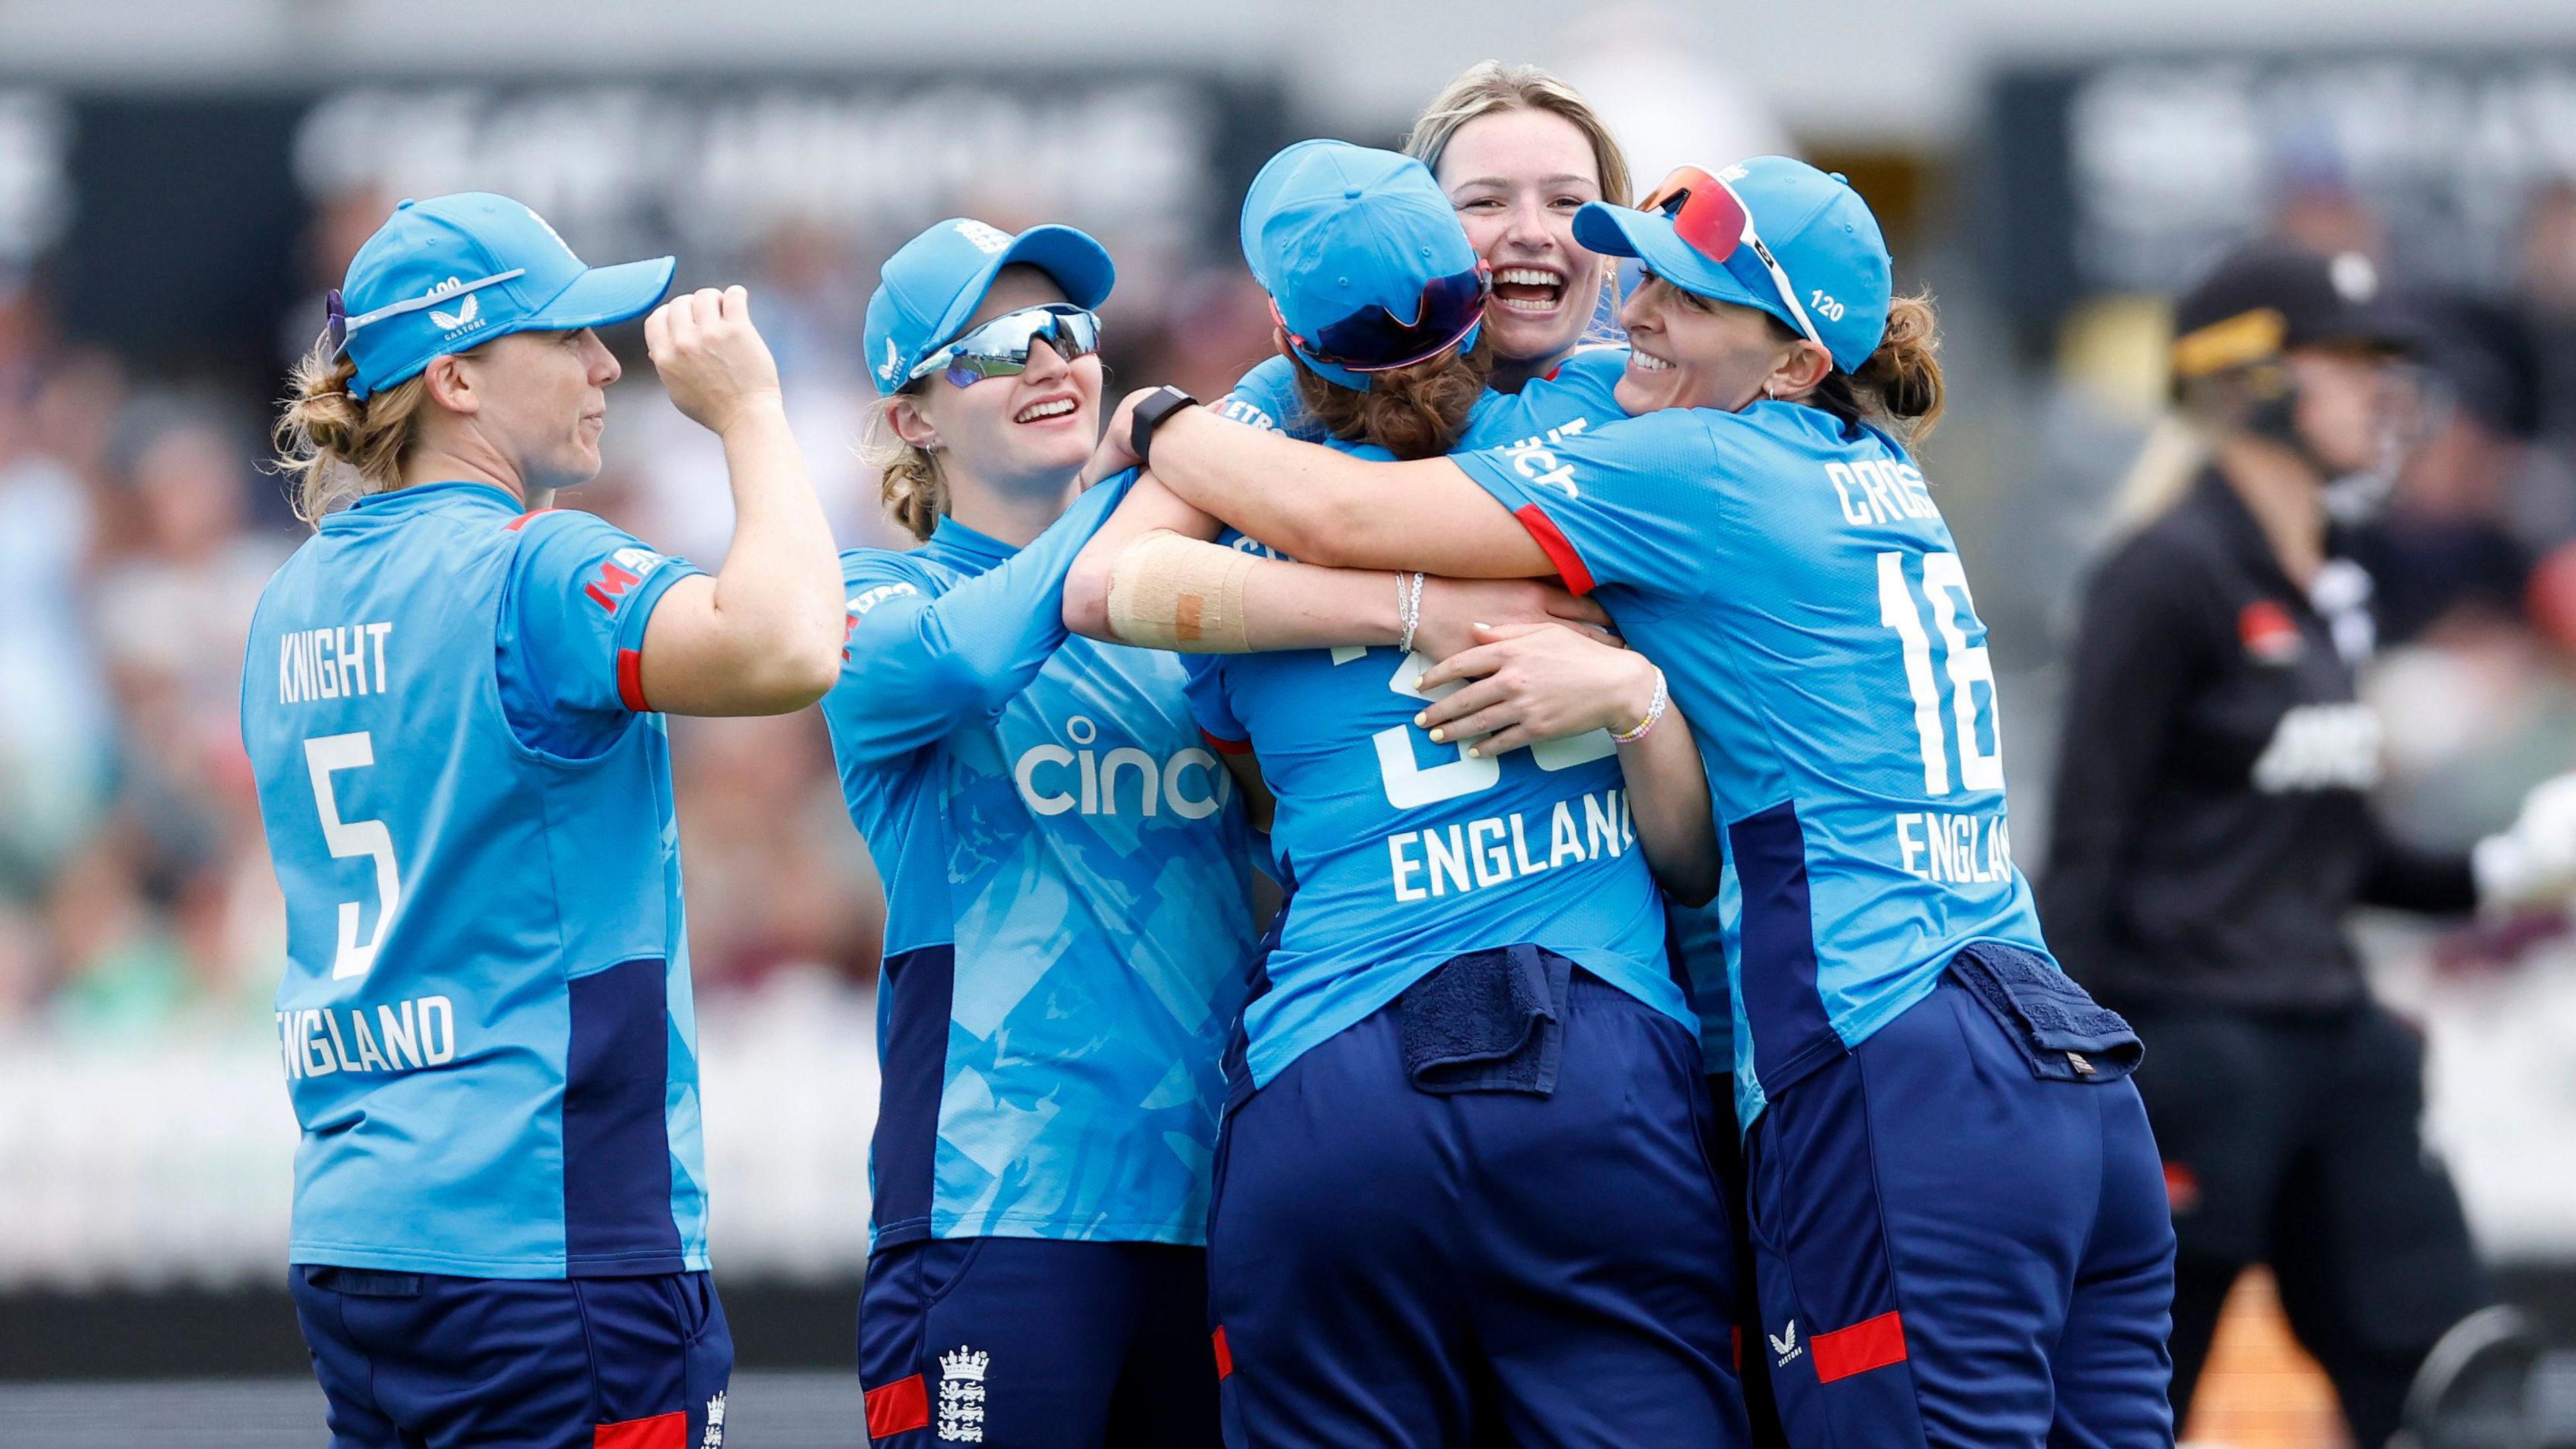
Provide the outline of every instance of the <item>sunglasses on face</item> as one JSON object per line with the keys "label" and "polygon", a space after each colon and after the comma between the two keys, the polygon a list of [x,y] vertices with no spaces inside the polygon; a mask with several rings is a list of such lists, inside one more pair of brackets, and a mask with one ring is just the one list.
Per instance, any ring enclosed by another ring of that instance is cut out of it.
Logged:
{"label": "sunglasses on face", "polygon": [[963,388],[985,379],[1020,375],[1027,369],[1033,346],[1042,340],[1067,363],[1097,351],[1100,321],[1095,313],[1067,304],[1046,304],[1005,313],[963,334],[917,363],[904,380],[908,384],[940,371],[953,386]]}
{"label": "sunglasses on face", "polygon": [[1481,260],[1472,270],[1432,280],[1424,285],[1411,321],[1402,320],[1385,307],[1373,305],[1320,329],[1311,340],[1288,329],[1273,300],[1272,316],[1300,350],[1316,360],[1358,372],[1386,371],[1419,363],[1456,345],[1482,320],[1490,285],[1490,271]]}
{"label": "sunglasses on face", "polygon": [[1638,209],[1665,215],[1674,225],[1677,236],[1707,259],[1716,263],[1757,294],[1767,287],[1784,303],[1795,326],[1806,339],[1821,347],[1826,346],[1797,296],[1797,289],[1757,232],[1748,207],[1726,181],[1694,166],[1673,170]]}

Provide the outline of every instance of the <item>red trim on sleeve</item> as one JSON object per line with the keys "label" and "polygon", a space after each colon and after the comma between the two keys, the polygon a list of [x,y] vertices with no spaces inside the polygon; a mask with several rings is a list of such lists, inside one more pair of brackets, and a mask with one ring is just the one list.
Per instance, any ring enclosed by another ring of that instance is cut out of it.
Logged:
{"label": "red trim on sleeve", "polygon": [[687,1449],[687,1415],[685,1411],[673,1411],[661,1415],[594,1426],[593,1449]]}
{"label": "red trim on sleeve", "polygon": [[1552,520],[1536,504],[1514,509],[1514,516],[1548,556],[1566,587],[1577,595],[1588,594],[1596,585],[1577,550]]}
{"label": "red trim on sleeve", "polygon": [[558,511],[550,507],[541,509],[530,510],[517,517],[505,526],[505,531],[519,531],[529,521],[540,514]]}
{"label": "red trim on sleeve", "polygon": [[1226,1331],[1220,1324],[1212,1333],[1212,1343],[1218,1378],[1221,1382],[1232,1374],[1234,1366]]}
{"label": "red trim on sleeve", "polygon": [[1846,1328],[1814,1336],[1810,1346],[1819,1382],[1827,1383],[1906,1360],[1909,1356],[1899,1311],[1891,1311]]}
{"label": "red trim on sleeve", "polygon": [[1200,731],[1201,738],[1220,754],[1241,756],[1253,753],[1253,747],[1248,740],[1231,740],[1215,735],[1202,727]]}
{"label": "red trim on sleeve", "polygon": [[869,1439],[878,1440],[927,1427],[930,1419],[924,1376],[918,1374],[865,1391],[863,1397],[866,1426]]}
{"label": "red trim on sleeve", "polygon": [[641,713],[650,711],[641,684],[641,662],[640,649],[621,649],[617,652],[616,667],[617,688],[621,702],[631,711]]}

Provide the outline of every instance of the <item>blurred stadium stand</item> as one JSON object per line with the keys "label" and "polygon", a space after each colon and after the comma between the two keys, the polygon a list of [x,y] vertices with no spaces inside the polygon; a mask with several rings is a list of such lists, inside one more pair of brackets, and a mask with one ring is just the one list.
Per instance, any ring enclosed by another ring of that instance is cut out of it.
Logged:
{"label": "blurred stadium stand", "polygon": [[[2404,608],[2371,688],[2390,725],[2393,817],[2422,840],[2461,843],[2505,819],[2524,785],[2576,756],[2576,14],[2531,0],[2073,3],[1754,7],[1290,4],[814,7],[783,0],[412,7],[378,0],[137,0],[114,7],[0,5],[0,1218],[0,1380],[294,1374],[303,1366],[280,1271],[292,1145],[268,1009],[283,929],[233,724],[239,640],[265,574],[295,541],[276,480],[257,470],[265,401],[320,322],[319,293],[395,198],[477,185],[523,196],[596,261],[677,251],[685,284],[748,279],[787,376],[793,414],[844,543],[891,541],[850,443],[869,392],[856,338],[877,259],[917,226],[948,213],[1087,226],[1120,258],[1108,343],[1114,378],[1216,392],[1266,350],[1268,319],[1233,250],[1232,215],[1244,181],[1277,144],[1318,132],[1386,142],[1449,73],[1487,54],[1552,62],[1603,99],[1651,178],[1669,163],[1785,144],[1850,174],[1891,219],[1903,280],[1941,295],[1954,408],[1928,459],[1996,637],[2024,859],[2038,861],[2068,597],[2161,396],[2162,293],[2233,241],[2265,230],[2367,252],[2446,320],[2443,421],[2376,542],[2383,598]],[[813,718],[674,722],[700,1000],[716,1254],[746,1366],[845,1367],[864,1238],[879,900]],[[2455,1167],[2482,1245],[2514,1297],[2576,1321],[2576,949],[2560,921],[2448,930],[2385,920],[2365,936],[2382,990],[2431,1034],[2433,1136]],[[575,500],[674,550],[712,558],[730,527],[718,455],[639,372],[613,394],[606,475]],[[2214,1443],[2328,1445],[2334,1432],[2248,1281],[2196,1432]],[[18,1438],[42,1404],[0,1389],[0,1438]]]}

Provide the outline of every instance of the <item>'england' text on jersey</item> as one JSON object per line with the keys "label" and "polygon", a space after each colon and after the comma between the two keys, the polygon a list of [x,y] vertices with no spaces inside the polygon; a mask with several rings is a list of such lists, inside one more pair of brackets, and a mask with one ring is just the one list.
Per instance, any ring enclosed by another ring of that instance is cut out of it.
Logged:
{"label": "'england' text on jersey", "polygon": [[[1526,813],[1478,818],[1440,828],[1393,833],[1386,837],[1394,899],[1407,902],[1494,886],[1556,868],[1619,855],[1635,842],[1634,829],[1625,790],[1612,789],[1579,796],[1581,823],[1576,820],[1576,800],[1555,801],[1543,827],[1533,824]],[[1542,842],[1534,853],[1531,837],[1544,828]]]}
{"label": "'england' text on jersey", "polygon": [[1977,813],[1937,812],[1906,812],[1893,815],[1894,834],[1903,870],[1919,879],[1944,884],[1988,884],[2012,880],[2014,866],[2008,823],[2000,810]]}
{"label": "'england' text on jersey", "polygon": [[288,1080],[325,1076],[340,1072],[396,1072],[451,1062],[457,1047],[454,1004],[446,995],[434,995],[376,1006],[373,1029],[365,1006],[296,1009],[276,1013],[281,1049]]}
{"label": "'england' text on jersey", "polygon": [[387,620],[340,626],[286,631],[279,636],[278,701],[287,704],[380,694],[387,689],[386,641],[394,625]]}

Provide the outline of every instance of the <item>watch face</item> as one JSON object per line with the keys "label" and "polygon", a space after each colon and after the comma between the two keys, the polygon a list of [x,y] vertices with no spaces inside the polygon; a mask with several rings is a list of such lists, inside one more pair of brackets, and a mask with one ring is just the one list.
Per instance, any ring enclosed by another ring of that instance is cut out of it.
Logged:
{"label": "watch face", "polygon": [[1152,433],[1171,414],[1196,402],[1191,396],[1175,387],[1164,385],[1137,407],[1132,417],[1131,450],[1138,456],[1140,463],[1146,458]]}

